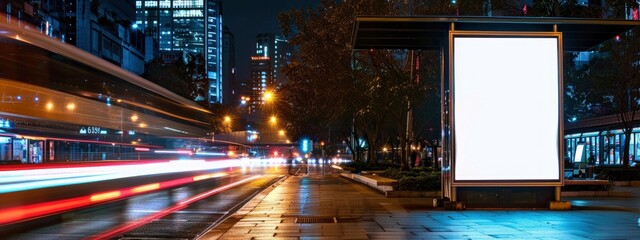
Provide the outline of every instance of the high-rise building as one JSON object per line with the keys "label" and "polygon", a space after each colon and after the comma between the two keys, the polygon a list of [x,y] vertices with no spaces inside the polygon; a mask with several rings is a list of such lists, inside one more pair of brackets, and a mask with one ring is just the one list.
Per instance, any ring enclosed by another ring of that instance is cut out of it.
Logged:
{"label": "high-rise building", "polygon": [[271,34],[260,34],[256,36],[255,55],[251,57],[251,83],[249,84],[250,90],[250,104],[251,112],[255,111],[259,105],[263,104],[265,100],[263,97],[265,92],[271,90],[271,91],[279,89],[281,85],[287,82],[286,76],[282,73],[282,69],[290,63],[291,59],[291,46],[285,38]]}
{"label": "high-rise building", "polygon": [[139,75],[144,72],[144,43],[142,33],[133,23],[135,19],[135,9],[132,1],[107,1],[93,2],[89,0],[71,0],[65,2],[64,13],[59,13],[63,18],[66,30],[65,42],[72,44],[88,52],[123,68]]}
{"label": "high-rise building", "polygon": [[222,12],[221,0],[153,0],[141,1],[137,0],[135,4],[136,8],[136,24],[143,29],[146,35],[158,43],[158,50],[171,52],[180,51],[195,55],[201,54],[206,61],[205,69],[208,83],[207,100],[209,105],[222,102],[222,80]]}
{"label": "high-rise building", "polygon": [[142,74],[144,70],[144,41],[142,33],[133,23],[135,19],[135,7],[133,1],[102,1],[80,0],[34,0],[30,1],[0,1],[0,10],[8,13],[8,19],[20,20],[31,24],[48,36],[57,38],[136,74]]}
{"label": "high-rise building", "polygon": [[250,76],[251,84],[249,84],[250,101],[249,102],[249,113],[255,112],[258,107],[264,103],[263,97],[269,86],[273,85],[273,68],[270,62],[270,58],[267,56],[252,56],[250,68],[251,68],[251,74]]}
{"label": "high-rise building", "polygon": [[18,16],[21,20],[29,22],[38,28],[41,32],[50,37],[60,39],[64,41],[65,29],[60,21],[61,17],[57,14],[63,12],[65,2],[61,1],[32,0],[26,2],[23,4],[17,4],[11,1],[7,2],[5,6],[0,6],[0,9],[4,9],[8,15]]}
{"label": "high-rise building", "polygon": [[222,101],[224,105],[229,106],[237,106],[239,102],[238,92],[239,84],[236,83],[235,74],[236,63],[235,62],[235,39],[234,35],[227,26],[223,26],[223,39],[222,56],[223,76],[222,80],[223,88],[223,95]]}

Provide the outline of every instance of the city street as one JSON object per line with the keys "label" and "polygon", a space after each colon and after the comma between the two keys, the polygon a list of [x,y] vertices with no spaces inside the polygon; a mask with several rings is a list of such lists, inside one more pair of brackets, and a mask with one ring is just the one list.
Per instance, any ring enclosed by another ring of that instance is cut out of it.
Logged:
{"label": "city street", "polygon": [[[134,238],[182,238],[191,239],[195,238],[212,226],[222,221],[255,195],[282,177],[280,172],[284,169],[273,164],[265,164],[261,162],[255,165],[248,163],[242,167],[232,168],[226,173],[215,173],[216,177],[176,187],[133,196],[122,200],[112,201],[73,211],[69,211],[30,221],[0,227],[0,232],[4,239],[78,239],[93,238],[100,239],[117,237]],[[88,188],[95,183],[86,183]]]}

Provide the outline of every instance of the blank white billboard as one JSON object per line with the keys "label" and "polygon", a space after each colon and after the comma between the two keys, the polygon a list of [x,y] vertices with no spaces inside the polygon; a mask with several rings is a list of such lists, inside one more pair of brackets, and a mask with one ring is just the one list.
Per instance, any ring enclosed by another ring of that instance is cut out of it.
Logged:
{"label": "blank white billboard", "polygon": [[521,180],[548,181],[559,180],[559,92],[558,37],[484,37],[454,36],[453,41],[453,102],[454,157],[454,181],[498,181]]}

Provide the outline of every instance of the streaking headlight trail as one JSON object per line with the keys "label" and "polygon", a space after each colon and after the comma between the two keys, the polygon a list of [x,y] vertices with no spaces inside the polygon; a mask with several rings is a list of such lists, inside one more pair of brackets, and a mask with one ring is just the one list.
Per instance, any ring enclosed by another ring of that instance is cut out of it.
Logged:
{"label": "streaking headlight trail", "polygon": [[68,185],[88,183],[116,179],[148,175],[195,171],[217,169],[240,166],[241,162],[237,160],[203,161],[205,160],[187,160],[183,161],[173,161],[158,163],[132,164],[112,166],[43,169],[10,171],[3,172],[0,178],[0,193],[5,193]]}

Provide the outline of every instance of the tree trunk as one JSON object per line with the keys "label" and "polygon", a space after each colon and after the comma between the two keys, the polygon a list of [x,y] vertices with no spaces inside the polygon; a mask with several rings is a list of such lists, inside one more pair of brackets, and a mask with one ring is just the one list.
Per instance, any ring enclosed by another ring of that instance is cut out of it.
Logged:
{"label": "tree trunk", "polygon": [[377,155],[377,149],[378,145],[372,141],[370,141],[368,150],[369,148],[368,154],[369,164],[370,166],[374,166],[377,165],[377,160],[378,162]]}
{"label": "tree trunk", "polygon": [[391,149],[390,148],[391,153],[391,157],[390,158],[391,162],[396,163],[401,163],[398,160],[397,156],[398,156],[396,149],[398,148],[398,145],[395,144],[398,142],[394,141],[390,141],[389,140]]}
{"label": "tree trunk", "polygon": [[622,157],[623,158],[622,161],[624,168],[628,168],[629,166],[629,156],[630,142],[633,128],[625,128],[624,131],[625,138]]}
{"label": "tree trunk", "polygon": [[343,133],[341,134],[344,142],[349,142],[349,144],[347,144],[347,146],[349,149],[351,153],[353,161],[356,161],[356,155],[354,147],[351,143],[350,138],[351,137],[347,136],[352,134]]}
{"label": "tree trunk", "polygon": [[406,138],[402,137],[400,139],[400,157],[401,169],[403,170],[407,170],[411,169],[409,167],[407,152],[406,147],[407,149],[407,143]]}

